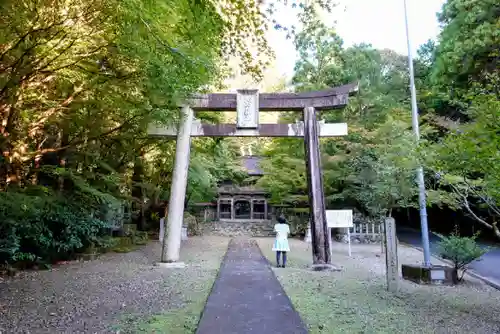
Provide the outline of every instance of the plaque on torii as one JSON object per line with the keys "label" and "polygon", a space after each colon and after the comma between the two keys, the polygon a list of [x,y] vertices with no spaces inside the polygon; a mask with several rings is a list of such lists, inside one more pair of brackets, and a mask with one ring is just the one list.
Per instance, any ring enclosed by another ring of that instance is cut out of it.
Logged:
{"label": "plaque on torii", "polygon": [[[238,90],[237,94],[221,93],[197,95],[182,104],[180,125],[176,127],[168,126],[150,125],[148,132],[151,137],[177,137],[176,160],[173,173],[169,205],[168,228],[168,240],[164,238],[161,264],[177,263],[179,256],[184,204],[190,153],[190,137],[302,137],[304,141],[308,185],[312,241],[313,263],[318,270],[331,266],[330,246],[328,240],[328,228],[326,219],[319,147],[319,137],[347,136],[347,123],[335,123],[331,124],[317,121],[317,110],[329,110],[346,106],[349,96],[357,92],[358,84],[350,84],[321,91],[298,93],[260,93],[256,90]],[[259,124],[259,111],[278,112],[283,111],[303,111],[303,121],[292,124]],[[195,111],[237,111],[237,124],[204,124],[194,118]]]}
{"label": "plaque on torii", "polygon": [[236,107],[237,115],[237,122],[236,124],[238,129],[257,129],[259,126],[259,95],[258,90],[254,89],[242,89],[237,91],[237,109]]}

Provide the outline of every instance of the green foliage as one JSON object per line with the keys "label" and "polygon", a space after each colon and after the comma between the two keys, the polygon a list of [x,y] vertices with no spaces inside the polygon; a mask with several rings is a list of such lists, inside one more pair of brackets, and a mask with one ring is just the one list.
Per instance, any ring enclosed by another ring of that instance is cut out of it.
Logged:
{"label": "green foliage", "polygon": [[127,253],[136,250],[138,246],[146,245],[148,243],[149,239],[147,232],[141,231],[133,231],[126,236],[114,237],[105,239],[105,243],[101,243],[102,245],[100,251],[110,251],[118,253]]}
{"label": "green foliage", "polygon": [[[57,256],[69,256],[72,252],[99,242],[103,228],[117,228],[132,218],[141,222],[163,197],[170,184],[175,142],[147,139],[147,126],[152,122],[171,124],[177,121],[177,103],[188,96],[217,83],[220,77],[222,55],[220,51],[234,36],[225,35],[230,30],[236,34],[244,30],[248,36],[254,36],[261,26],[235,25],[220,11],[221,1],[156,0],[147,2],[134,0],[116,1],[9,1],[0,3],[0,108],[2,120],[0,146],[3,152],[0,163],[0,182],[2,209],[0,228],[2,232],[2,261],[33,260],[48,261]],[[193,166],[202,176],[206,160],[213,165],[208,182],[200,185],[195,175],[190,182],[200,195],[218,181],[217,168],[230,158],[216,164],[208,158]],[[25,210],[10,206],[17,201],[25,204]],[[246,16],[247,23],[256,18]],[[43,186],[31,189],[30,184]],[[240,44],[233,53],[243,48]]]}
{"label": "green foliage", "polygon": [[[418,146],[411,131],[408,58],[389,50],[377,50],[365,44],[344,48],[341,37],[321,20],[315,10],[306,10],[301,17],[302,29],[296,36],[295,45],[300,57],[296,64],[293,82],[297,91],[315,90],[358,81],[360,91],[349,99],[349,103],[343,111],[321,111],[321,117],[328,122],[348,122],[349,136],[321,140],[322,164],[327,207],[355,207],[371,215],[389,214],[395,208],[417,206],[417,191],[415,181],[415,169],[419,166],[424,168],[427,192],[427,204],[459,209],[500,238],[498,224],[500,217],[498,194],[500,175],[499,139],[498,71],[499,5],[494,1],[447,0],[439,16],[443,29],[436,41],[429,41],[420,48],[418,58],[415,63],[421,138]],[[266,174],[259,183],[271,193],[274,202],[298,206],[307,206],[307,190],[302,142],[277,139],[269,146],[262,166]],[[294,121],[297,116],[285,113],[280,117],[284,121]]]}
{"label": "green foliage", "polygon": [[448,173],[457,175],[461,177],[481,177],[484,191],[499,204],[500,202],[500,149],[500,138],[499,134],[500,128],[500,101],[492,96],[477,96],[469,111],[470,116],[475,122],[460,126],[456,131],[451,133],[441,142],[437,144],[435,148],[439,150],[438,154],[440,158],[435,161],[438,168]]}
{"label": "green foliage", "polygon": [[362,151],[360,155],[352,159],[349,164],[352,175],[348,178],[352,183],[354,194],[366,212],[375,217],[390,214],[393,208],[415,206],[415,200],[417,193],[415,178],[415,171],[418,165],[417,145],[413,133],[405,129],[406,123],[390,119],[381,126],[373,137],[373,144],[368,148]]}
{"label": "green foliage", "polygon": [[186,205],[202,202],[210,201],[214,199],[219,182],[226,180],[240,181],[245,177],[237,156],[236,148],[229,145],[229,141],[219,140],[213,140],[209,138],[202,138],[204,139],[195,141],[196,145],[192,151],[192,157],[190,162],[188,178],[188,185],[186,201]]}
{"label": "green foliage", "polygon": [[[313,90],[355,82],[359,84],[360,92],[351,98],[349,104],[343,111],[327,111],[320,114],[326,122],[349,122],[349,135],[345,137],[322,139],[321,144],[324,190],[328,206],[350,205],[355,206],[372,215],[386,214],[394,208],[413,205],[415,198],[414,170],[419,155],[413,134],[409,131],[409,110],[404,117],[406,111],[408,76],[406,58],[391,51],[374,49],[368,45],[357,45],[346,49],[342,48],[342,40],[335,30],[326,26],[313,11],[302,17],[304,28],[297,35],[295,42],[300,58],[296,64],[294,79],[296,90],[302,91]],[[276,139],[266,151],[267,160],[261,163],[266,175],[258,183],[270,192],[273,202],[295,206],[307,206],[307,189],[303,142],[289,139]],[[294,122],[294,115],[283,114],[281,119]]]}
{"label": "green foliage", "polygon": [[24,192],[0,192],[0,218],[2,222],[0,226],[2,238],[0,240],[0,262],[50,262],[64,257],[93,244],[100,245],[100,237],[104,235],[109,225],[97,218],[93,218],[93,214],[77,204],[77,199],[68,194],[57,195],[49,191],[44,195],[34,195]]}
{"label": "green foliage", "polygon": [[475,98],[475,102],[469,112],[470,117],[474,119],[474,122],[459,126],[456,131],[451,133],[442,140],[431,147],[434,154],[429,155],[430,160],[429,165],[439,172],[440,178],[439,182],[452,190],[453,198],[453,207],[462,210],[474,220],[492,231],[500,239],[500,230],[497,223],[500,218],[500,149],[500,139],[498,134],[500,130],[500,102],[492,96],[484,96],[480,95]]}
{"label": "green foliage", "polygon": [[494,0],[447,0],[438,16],[440,22],[444,27],[440,34],[436,51],[436,60],[433,72],[433,78],[438,84],[443,85],[453,98],[463,98],[470,90],[479,86],[486,92],[494,94],[498,97],[499,91],[498,71],[499,67],[498,61],[499,57],[498,45],[500,44],[500,4]]}
{"label": "green foliage", "polygon": [[460,282],[461,281],[470,263],[484,255],[488,250],[479,246],[476,241],[478,234],[471,237],[461,237],[456,230],[454,233],[448,236],[439,235],[441,239],[438,244],[439,253],[441,257],[452,261],[456,270],[458,271],[462,271],[462,275],[458,277]]}
{"label": "green foliage", "polygon": [[330,86],[338,85],[339,81],[339,75],[342,70],[343,62],[341,56],[342,40],[336,33],[334,29],[329,28],[321,22],[314,11],[307,12],[301,17],[304,28],[295,36],[295,45],[300,57],[295,66],[295,73],[292,81],[296,86],[297,90],[302,91],[320,90]]}
{"label": "green foliage", "polygon": [[[263,160],[260,165],[265,172],[263,177],[258,180],[257,185],[266,189],[269,193],[271,197],[271,202],[278,204],[297,205],[304,204],[307,200],[307,190],[303,143],[299,141],[293,141],[289,139],[285,139],[275,141],[276,146],[270,148],[266,154],[266,159]],[[275,149],[286,149],[289,153],[279,152]],[[286,144],[281,147],[281,143]],[[286,146],[287,142],[291,146]]]}

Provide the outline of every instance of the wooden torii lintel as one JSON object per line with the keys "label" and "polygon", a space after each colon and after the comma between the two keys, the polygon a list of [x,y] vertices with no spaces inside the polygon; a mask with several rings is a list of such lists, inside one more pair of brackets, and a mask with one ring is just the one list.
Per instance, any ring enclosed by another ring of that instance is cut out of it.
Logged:
{"label": "wooden torii lintel", "polygon": [[[313,107],[317,110],[321,110],[337,108],[341,108],[347,105],[349,95],[355,94],[358,90],[358,84],[354,83],[329,89],[328,90],[300,93],[263,93],[259,94],[259,110],[264,111],[302,111],[307,107]],[[237,94],[231,93],[213,93],[193,96],[190,100],[186,101],[183,105],[187,105],[195,111],[235,111],[237,107]]]}

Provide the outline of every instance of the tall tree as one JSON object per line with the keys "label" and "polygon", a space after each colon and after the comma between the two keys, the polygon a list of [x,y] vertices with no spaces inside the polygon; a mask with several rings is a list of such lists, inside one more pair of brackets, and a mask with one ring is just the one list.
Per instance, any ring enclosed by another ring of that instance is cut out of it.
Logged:
{"label": "tall tree", "polygon": [[438,39],[436,59],[433,75],[435,82],[444,88],[452,98],[465,98],[469,90],[473,88],[478,88],[484,92],[495,94],[498,98],[500,93],[499,78],[499,61],[500,57],[498,49],[500,42],[500,4],[494,0],[447,0],[438,16],[439,21],[443,27]]}

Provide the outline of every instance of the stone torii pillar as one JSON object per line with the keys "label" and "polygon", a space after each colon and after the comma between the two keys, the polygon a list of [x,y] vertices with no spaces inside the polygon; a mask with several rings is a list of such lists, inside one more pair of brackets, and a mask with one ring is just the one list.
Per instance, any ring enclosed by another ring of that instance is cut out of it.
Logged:
{"label": "stone torii pillar", "polygon": [[[164,235],[162,246],[161,263],[176,263],[179,259],[184,211],[184,204],[186,192],[190,155],[191,135],[193,119],[193,111],[189,106],[185,106],[181,109],[180,122],[178,129],[175,159],[169,202],[169,212],[167,218],[167,228],[165,229],[166,239]],[[182,263],[178,263],[177,266],[182,266]]]}

